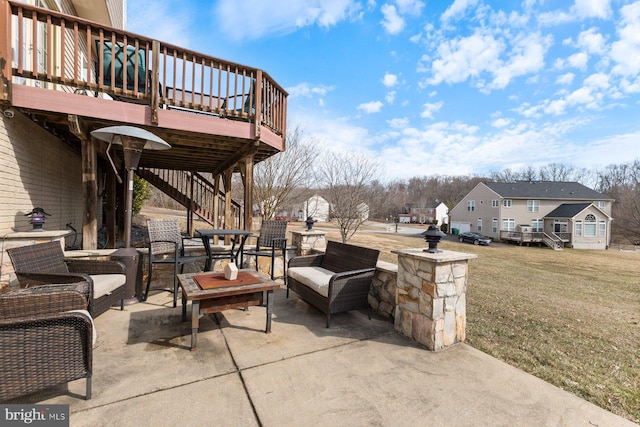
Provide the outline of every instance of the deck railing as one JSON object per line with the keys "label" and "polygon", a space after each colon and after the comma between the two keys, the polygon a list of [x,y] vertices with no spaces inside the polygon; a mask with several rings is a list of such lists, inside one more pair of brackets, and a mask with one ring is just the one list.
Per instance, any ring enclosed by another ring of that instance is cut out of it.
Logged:
{"label": "deck railing", "polygon": [[2,0],[0,4],[0,81],[0,99],[10,100],[11,84],[26,84],[50,89],[79,92],[98,97],[110,97],[116,100],[148,104],[152,111],[152,121],[157,122],[157,112],[159,108],[175,109],[249,121],[256,124],[257,136],[260,126],[265,126],[282,136],[286,127],[286,109],[287,93],[264,71],[209,56],[176,46],[72,16],[8,0]]}

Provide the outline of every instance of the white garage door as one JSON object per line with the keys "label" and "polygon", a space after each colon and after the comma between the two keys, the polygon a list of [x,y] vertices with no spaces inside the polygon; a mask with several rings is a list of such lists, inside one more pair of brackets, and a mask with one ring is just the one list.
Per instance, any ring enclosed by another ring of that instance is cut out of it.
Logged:
{"label": "white garage door", "polygon": [[459,233],[467,232],[470,231],[470,223],[468,222],[452,221],[451,226],[451,231],[455,228],[459,230]]}

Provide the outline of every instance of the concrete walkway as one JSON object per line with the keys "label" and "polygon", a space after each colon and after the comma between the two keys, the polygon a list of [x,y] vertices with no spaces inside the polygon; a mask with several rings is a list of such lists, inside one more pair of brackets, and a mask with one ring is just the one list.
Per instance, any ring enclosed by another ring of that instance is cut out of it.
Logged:
{"label": "concrete walkway", "polygon": [[71,426],[326,426],[630,426],[634,424],[463,344],[438,353],[430,352],[395,333],[391,324],[381,319],[368,320],[366,313],[356,312],[333,315],[331,329],[324,328],[324,315],[293,295],[286,300],[284,288],[276,292],[272,333],[264,334],[265,312],[264,307],[252,307],[248,311],[232,310],[202,318],[197,351],[190,351],[190,322],[181,322],[181,309],[172,307],[171,293],[161,292],[153,293],[148,302],[126,306],[124,312],[113,309],[95,319],[99,337],[94,350],[93,399],[84,401],[84,379],[20,399],[14,403],[70,404]]}

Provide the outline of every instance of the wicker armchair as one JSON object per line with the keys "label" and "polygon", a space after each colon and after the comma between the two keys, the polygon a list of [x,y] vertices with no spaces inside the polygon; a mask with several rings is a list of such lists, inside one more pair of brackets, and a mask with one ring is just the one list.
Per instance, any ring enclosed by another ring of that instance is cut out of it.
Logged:
{"label": "wicker armchair", "polygon": [[258,257],[271,257],[271,280],[275,280],[275,259],[279,257],[283,258],[283,274],[286,278],[286,263],[287,241],[286,237],[287,227],[287,221],[281,220],[263,220],[259,235],[256,241],[255,247],[249,248],[244,251],[244,255],[250,257],[255,257],[256,270],[259,270],[258,265]]}
{"label": "wicker armchair", "polygon": [[300,256],[290,259],[287,274],[287,299],[290,289],[297,293],[300,297],[326,314],[326,328],[330,327],[331,314],[363,308],[367,308],[371,319],[371,309],[368,303],[368,296],[370,287],[374,274],[379,254],[378,250],[329,241],[325,253],[313,255]]}
{"label": "wicker armchair", "polygon": [[69,285],[52,286],[24,289],[0,295],[0,376],[0,402],[81,378],[86,378],[86,400],[91,398],[93,323],[86,309],[87,302],[83,293],[89,291],[91,285],[87,282],[81,282],[70,285],[82,291],[69,290]]}
{"label": "wicker armchair", "polygon": [[178,285],[177,274],[183,271],[184,265],[201,261],[205,261],[209,259],[208,255],[185,255],[185,240],[189,239],[189,236],[182,236],[177,218],[171,218],[169,219],[147,219],[147,227],[149,236],[148,269],[148,274],[146,287],[143,300],[147,300],[152,277],[153,265],[158,264],[171,265],[173,270],[173,307],[177,306]]}
{"label": "wicker armchair", "polygon": [[122,262],[113,260],[99,260],[79,259],[65,260],[60,243],[56,241],[13,248],[7,250],[15,271],[20,287],[46,286],[53,284],[87,282],[91,284],[87,297],[89,313],[94,318],[119,302],[122,311],[124,307],[125,283],[126,283],[125,266]]}

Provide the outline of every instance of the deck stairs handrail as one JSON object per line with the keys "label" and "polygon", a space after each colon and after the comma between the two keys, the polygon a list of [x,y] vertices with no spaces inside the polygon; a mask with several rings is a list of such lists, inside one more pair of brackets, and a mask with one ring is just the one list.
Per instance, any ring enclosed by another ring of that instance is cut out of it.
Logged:
{"label": "deck stairs handrail", "polygon": [[555,250],[562,250],[564,247],[564,243],[562,239],[553,233],[549,234],[545,232],[544,234],[543,232],[543,242],[549,247]]}
{"label": "deck stairs handrail", "polygon": [[[215,186],[204,176],[196,172],[175,170],[144,168],[137,168],[136,174],[143,178],[184,207],[190,210],[203,220],[215,227],[217,226],[214,212]],[[236,217],[241,217],[242,208],[240,204],[232,199],[231,204]],[[224,206],[224,199],[226,195],[221,189],[216,196],[220,198],[221,206]]]}

